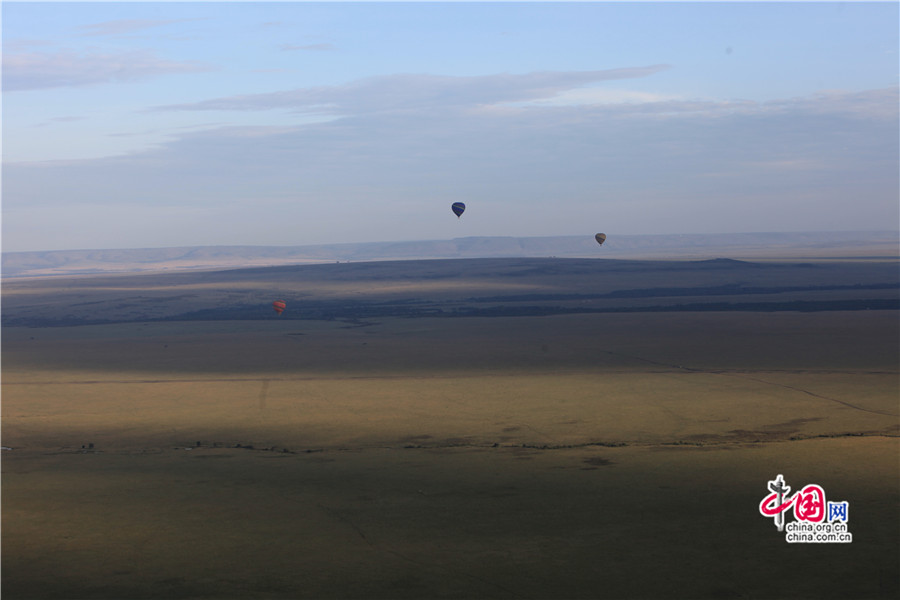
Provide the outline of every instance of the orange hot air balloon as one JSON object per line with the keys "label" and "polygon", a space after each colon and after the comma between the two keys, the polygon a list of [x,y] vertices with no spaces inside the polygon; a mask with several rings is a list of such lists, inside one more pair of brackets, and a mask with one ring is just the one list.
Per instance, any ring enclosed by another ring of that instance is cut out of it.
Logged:
{"label": "orange hot air balloon", "polygon": [[277,300],[273,302],[273,307],[277,314],[280,316],[285,309],[287,304],[283,301],[281,300]]}

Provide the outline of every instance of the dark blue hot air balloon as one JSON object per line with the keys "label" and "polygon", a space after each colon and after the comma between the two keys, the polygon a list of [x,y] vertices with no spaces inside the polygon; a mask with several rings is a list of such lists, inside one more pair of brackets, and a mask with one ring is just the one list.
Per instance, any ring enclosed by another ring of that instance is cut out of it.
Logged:
{"label": "dark blue hot air balloon", "polygon": [[454,214],[459,218],[466,208],[464,203],[460,202],[456,202],[452,204],[451,208]]}

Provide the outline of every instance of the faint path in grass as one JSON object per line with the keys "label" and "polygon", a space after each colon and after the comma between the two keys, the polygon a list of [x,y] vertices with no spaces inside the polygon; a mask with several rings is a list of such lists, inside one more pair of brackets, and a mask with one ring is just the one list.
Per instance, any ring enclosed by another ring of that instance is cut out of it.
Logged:
{"label": "faint path in grass", "polygon": [[259,399],[259,410],[264,411],[266,407],[266,401],[270,379],[264,379],[262,382],[262,388],[260,392]]}
{"label": "faint path in grass", "polygon": [[815,393],[798,387],[788,385],[765,380],[757,377],[752,377],[732,372],[721,372],[720,374],[726,376],[740,378],[795,391],[817,398],[837,403],[853,409],[870,413],[894,417],[900,417],[900,414],[864,408],[845,401]]}
{"label": "faint path in grass", "polygon": [[650,364],[688,373],[699,373],[719,375],[744,379],[795,391],[817,398],[840,404],[853,409],[873,414],[895,417],[900,417],[900,414],[864,408],[845,401],[815,393],[805,389],[749,376],[749,373],[785,372],[795,374],[811,373],[818,374],[858,374],[881,375],[897,375],[898,372],[845,370],[794,370],[778,371],[770,369],[762,369],[758,371],[749,370],[713,369],[702,369],[665,363],[641,357],[618,352],[604,351],[606,354],[628,358]]}
{"label": "faint path in grass", "polygon": [[415,559],[385,545],[374,543],[361,527],[348,517],[337,510],[326,506],[321,503],[317,503],[318,507],[330,517],[350,526],[368,546],[377,552],[385,552],[404,561],[425,569],[435,569],[446,572],[456,577],[465,577],[502,591],[514,598],[524,598],[525,596],[501,585],[469,573],[458,571],[439,564]]}

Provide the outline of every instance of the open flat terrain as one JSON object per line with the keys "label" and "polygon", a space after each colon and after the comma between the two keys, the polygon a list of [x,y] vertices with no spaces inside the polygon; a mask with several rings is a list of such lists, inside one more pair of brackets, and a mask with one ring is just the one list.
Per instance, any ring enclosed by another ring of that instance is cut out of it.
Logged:
{"label": "open flat terrain", "polygon": [[[330,264],[219,271],[4,281],[3,289],[2,420],[2,593],[5,598],[893,598],[900,594],[900,412],[898,268],[897,260],[657,261],[516,258]],[[851,543],[790,544],[758,507],[778,473],[795,492],[810,483],[823,487],[828,500],[848,502]],[[280,318],[270,308],[275,298],[289,305]]]}

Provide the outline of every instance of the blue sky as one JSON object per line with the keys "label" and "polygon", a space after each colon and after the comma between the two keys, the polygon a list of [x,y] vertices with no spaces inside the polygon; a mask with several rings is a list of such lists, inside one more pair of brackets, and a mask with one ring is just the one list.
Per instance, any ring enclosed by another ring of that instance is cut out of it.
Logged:
{"label": "blue sky", "polygon": [[[3,2],[3,178],[2,221],[3,251],[210,245],[282,245],[435,239],[482,235],[514,236],[695,233],[898,229],[898,199],[898,3],[809,2],[343,3]],[[458,220],[448,208],[453,201],[467,202],[467,212]]]}

